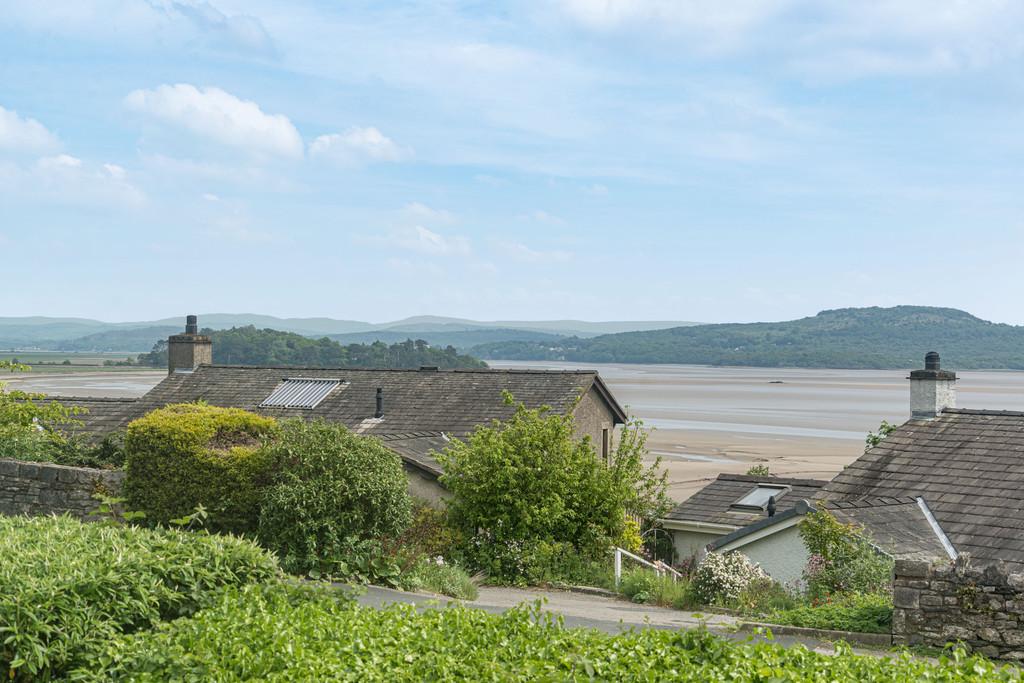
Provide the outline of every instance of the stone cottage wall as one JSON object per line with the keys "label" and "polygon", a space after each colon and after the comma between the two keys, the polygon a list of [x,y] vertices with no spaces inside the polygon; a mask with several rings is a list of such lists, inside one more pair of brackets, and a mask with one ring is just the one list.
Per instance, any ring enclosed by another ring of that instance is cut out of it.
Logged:
{"label": "stone cottage wall", "polygon": [[97,509],[99,502],[91,496],[100,492],[114,497],[119,493],[124,476],[124,472],[71,467],[42,463],[30,463],[0,458],[0,514],[13,515],[19,514],[40,515],[70,513],[77,517],[86,517]]}
{"label": "stone cottage wall", "polygon": [[1010,573],[1002,563],[973,568],[962,555],[958,562],[932,566],[926,562],[901,560],[896,562],[894,580],[893,644],[943,646],[949,642],[961,641],[987,656],[1018,661],[1024,659],[1024,574]]}

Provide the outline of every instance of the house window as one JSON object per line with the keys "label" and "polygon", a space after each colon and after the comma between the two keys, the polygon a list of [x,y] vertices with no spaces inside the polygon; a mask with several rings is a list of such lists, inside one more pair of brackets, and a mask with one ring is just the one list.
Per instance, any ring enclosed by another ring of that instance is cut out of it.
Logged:
{"label": "house window", "polygon": [[610,450],[611,446],[610,441],[610,432],[608,428],[602,428],[602,456],[605,462],[608,463],[610,459]]}
{"label": "house window", "polygon": [[302,409],[313,409],[329,394],[343,382],[339,379],[301,378],[285,378],[259,406],[264,407],[293,408]]}
{"label": "house window", "polygon": [[766,509],[769,499],[774,496],[776,503],[787,492],[792,488],[788,485],[774,484],[766,484],[758,483],[754,489],[750,491],[730,506],[730,509],[748,511],[762,511]]}

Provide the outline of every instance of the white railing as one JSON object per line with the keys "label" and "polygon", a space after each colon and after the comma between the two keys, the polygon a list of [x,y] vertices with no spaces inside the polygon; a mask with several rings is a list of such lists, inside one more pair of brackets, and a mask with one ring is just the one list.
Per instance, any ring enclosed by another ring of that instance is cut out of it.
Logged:
{"label": "white railing", "polygon": [[622,560],[624,556],[650,568],[657,572],[660,577],[666,574],[671,575],[674,581],[684,577],[679,572],[661,561],[652,562],[621,548],[615,548],[614,553],[614,574],[616,588],[620,586],[622,569]]}

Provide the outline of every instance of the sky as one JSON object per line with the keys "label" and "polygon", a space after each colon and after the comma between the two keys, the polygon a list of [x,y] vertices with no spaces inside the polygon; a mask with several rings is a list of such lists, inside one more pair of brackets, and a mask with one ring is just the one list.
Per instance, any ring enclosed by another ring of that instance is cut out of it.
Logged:
{"label": "sky", "polygon": [[0,315],[74,315],[111,321],[152,319],[192,312],[242,312],[382,321],[427,314],[493,319],[679,320],[721,322],[793,319],[840,306],[949,305],[997,322],[1024,323],[1024,4],[1016,0],[466,0],[312,2],[251,0],[0,0],[0,246],[6,278]]}

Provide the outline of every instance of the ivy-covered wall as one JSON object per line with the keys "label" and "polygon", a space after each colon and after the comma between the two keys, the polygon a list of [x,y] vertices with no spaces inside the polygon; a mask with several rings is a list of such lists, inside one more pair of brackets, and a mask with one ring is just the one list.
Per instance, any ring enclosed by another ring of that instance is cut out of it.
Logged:
{"label": "ivy-covered wall", "polygon": [[22,514],[41,515],[70,513],[77,517],[87,517],[96,510],[99,504],[93,495],[100,492],[113,497],[119,493],[124,476],[124,472],[71,467],[50,464],[22,462],[16,460],[0,459],[0,514],[11,515]]}
{"label": "ivy-covered wall", "polygon": [[957,562],[932,565],[927,562],[902,560],[896,562],[894,576],[893,644],[943,646],[948,642],[961,641],[986,656],[1017,661],[1024,661],[1024,573],[1010,573],[1002,563],[973,568],[964,555]]}

